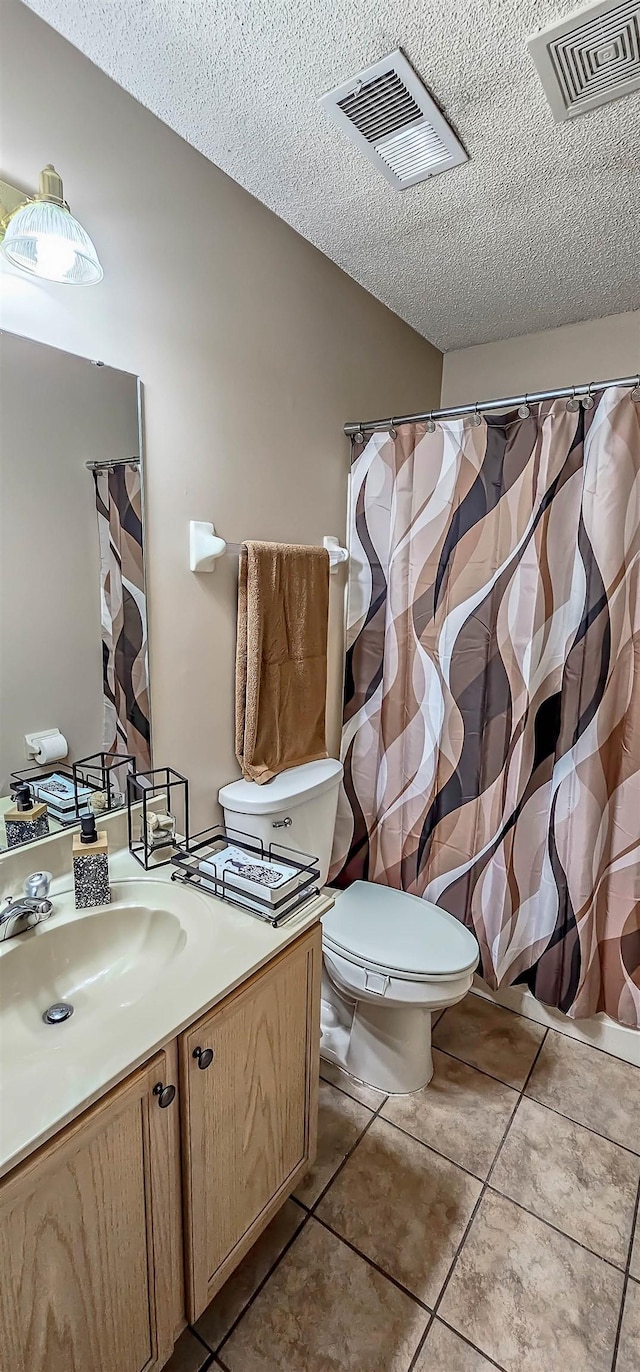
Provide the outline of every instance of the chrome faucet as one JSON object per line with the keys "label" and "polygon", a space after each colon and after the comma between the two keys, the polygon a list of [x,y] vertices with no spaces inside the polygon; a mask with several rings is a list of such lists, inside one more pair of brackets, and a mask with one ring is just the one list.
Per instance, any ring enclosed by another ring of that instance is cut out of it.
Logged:
{"label": "chrome faucet", "polygon": [[18,935],[48,919],[53,911],[53,904],[48,898],[52,875],[47,872],[36,872],[26,879],[24,886],[25,895],[21,898],[14,900],[9,899],[8,904],[0,913],[0,942]]}

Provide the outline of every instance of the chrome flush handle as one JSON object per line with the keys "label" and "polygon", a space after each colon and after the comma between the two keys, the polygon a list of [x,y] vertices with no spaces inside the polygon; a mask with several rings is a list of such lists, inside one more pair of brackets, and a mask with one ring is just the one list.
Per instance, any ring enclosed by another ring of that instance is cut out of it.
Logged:
{"label": "chrome flush handle", "polygon": [[283,819],[272,823],[272,827],[275,829],[286,828],[291,827],[293,820],[288,816]]}

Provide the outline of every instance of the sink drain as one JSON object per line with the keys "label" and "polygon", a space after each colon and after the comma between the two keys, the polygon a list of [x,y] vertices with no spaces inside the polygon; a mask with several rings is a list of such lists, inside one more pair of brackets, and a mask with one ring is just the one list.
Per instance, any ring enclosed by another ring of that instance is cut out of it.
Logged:
{"label": "sink drain", "polygon": [[61,1002],[53,1004],[43,1013],[42,1018],[46,1024],[54,1025],[63,1022],[71,1017],[74,1012],[74,1007],[68,1003]]}

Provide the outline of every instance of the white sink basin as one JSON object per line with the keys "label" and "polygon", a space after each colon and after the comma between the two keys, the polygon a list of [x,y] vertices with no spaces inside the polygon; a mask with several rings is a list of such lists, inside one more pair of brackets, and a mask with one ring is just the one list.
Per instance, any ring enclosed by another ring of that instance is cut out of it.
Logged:
{"label": "white sink basin", "polygon": [[0,961],[0,1034],[6,1018],[18,1014],[26,1023],[39,1018],[53,1002],[70,1002],[79,1015],[100,1010],[106,1001],[112,1009],[128,1007],[144,996],[166,967],[185,945],[186,935],[177,917],[164,909],[131,904],[104,909],[66,924],[56,924],[54,917],[36,930],[12,941],[11,948]]}
{"label": "white sink basin", "polygon": [[[0,945],[0,1056],[32,1049],[54,1048],[68,1032],[84,1033],[96,1016],[105,1019],[136,1004],[169,977],[187,943],[187,930],[181,916],[185,893],[170,884],[151,881],[114,884],[111,905],[76,912],[71,890],[53,897],[54,913],[45,923]],[[73,1005],[74,1016],[60,1024],[46,1025],[41,1016],[57,1001]]]}

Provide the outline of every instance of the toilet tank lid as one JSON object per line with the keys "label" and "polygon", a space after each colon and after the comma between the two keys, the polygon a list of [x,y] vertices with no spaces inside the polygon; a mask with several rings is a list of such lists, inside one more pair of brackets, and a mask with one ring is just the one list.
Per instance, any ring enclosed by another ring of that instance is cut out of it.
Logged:
{"label": "toilet tank lid", "polygon": [[280,773],[269,782],[262,785],[242,779],[223,786],[218,793],[218,800],[223,809],[242,814],[266,814],[275,813],[301,804],[329,789],[336,787],[341,779],[343,770],[341,762],[329,758],[303,764]]}

